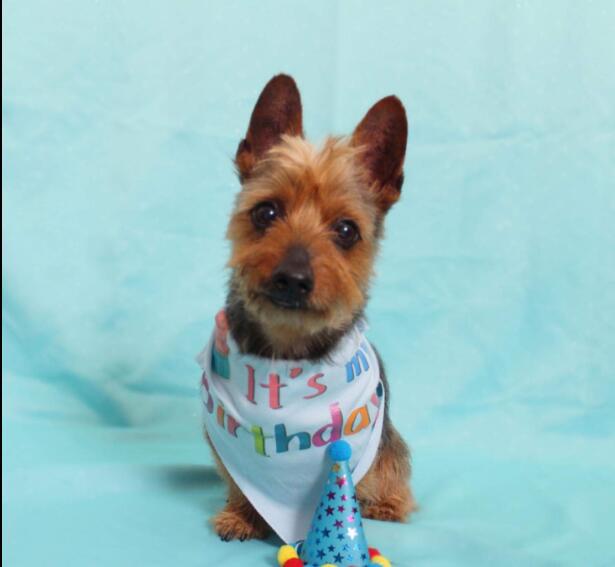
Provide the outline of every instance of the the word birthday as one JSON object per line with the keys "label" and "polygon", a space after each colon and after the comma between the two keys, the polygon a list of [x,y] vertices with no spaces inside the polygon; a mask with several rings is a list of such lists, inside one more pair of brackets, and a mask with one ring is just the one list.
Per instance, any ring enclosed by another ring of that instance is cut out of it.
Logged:
{"label": "the word birthday", "polygon": [[[289,432],[285,423],[276,423],[271,431],[265,431],[261,425],[239,423],[212,394],[207,373],[202,372],[203,400],[206,411],[214,418],[216,423],[230,435],[236,438],[246,435],[252,436],[254,451],[263,456],[268,456],[273,453],[285,453],[291,449],[306,450],[312,447],[322,447],[341,438],[356,435],[376,423],[380,409],[383,391],[380,383],[367,403],[353,409],[348,415],[344,416],[339,403],[334,402],[328,405],[329,418],[326,423],[314,431],[297,431]],[[283,408],[279,391],[287,385],[282,383],[278,374],[270,374],[266,383],[257,382],[259,386],[269,391],[269,398],[268,408],[273,410]],[[323,394],[327,389],[326,385],[318,381],[325,375],[318,373],[310,377],[306,383],[311,392],[302,397],[306,400],[311,400]],[[248,401],[256,405],[255,393],[257,385],[254,369],[247,364],[247,388],[244,396]],[[293,369],[290,377],[296,377],[301,373],[301,369]]]}

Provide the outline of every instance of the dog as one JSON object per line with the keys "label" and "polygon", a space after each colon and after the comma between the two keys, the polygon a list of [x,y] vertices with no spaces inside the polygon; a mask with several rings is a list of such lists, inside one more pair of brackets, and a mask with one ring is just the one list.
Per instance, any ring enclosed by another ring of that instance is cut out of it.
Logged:
{"label": "dog", "polygon": [[[226,233],[232,248],[229,264],[231,273],[225,309],[218,321],[216,344],[222,350],[223,336],[227,331],[241,353],[273,360],[325,360],[362,319],[386,215],[401,194],[408,128],[405,110],[398,97],[389,96],[375,103],[348,138],[329,138],[319,148],[304,140],[301,97],[294,79],[281,73],[269,81],[256,102],[245,138],[239,144],[234,160],[241,186]],[[388,414],[389,386],[377,351],[379,377],[386,393],[381,434],[372,463],[356,487],[364,518],[402,522],[417,508],[409,485],[411,469],[409,449],[393,425]],[[215,531],[224,540],[266,538],[271,527],[245,495],[210,440],[217,465],[228,486],[227,503],[212,520]],[[220,424],[225,416],[223,408],[217,410]],[[313,387],[322,387],[314,377]]]}

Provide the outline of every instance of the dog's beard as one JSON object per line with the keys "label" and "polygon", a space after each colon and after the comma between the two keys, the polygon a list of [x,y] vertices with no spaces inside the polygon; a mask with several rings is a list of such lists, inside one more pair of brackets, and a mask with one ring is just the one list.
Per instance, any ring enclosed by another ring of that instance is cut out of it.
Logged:
{"label": "dog's beard", "polygon": [[226,307],[230,314],[231,331],[240,344],[248,351],[261,355],[269,355],[281,358],[318,358],[326,354],[362,315],[362,310],[355,313],[350,311],[342,304],[323,309],[309,304],[300,309],[288,309],[275,304],[263,293],[249,291],[240,278],[234,277],[231,281],[231,285]]}

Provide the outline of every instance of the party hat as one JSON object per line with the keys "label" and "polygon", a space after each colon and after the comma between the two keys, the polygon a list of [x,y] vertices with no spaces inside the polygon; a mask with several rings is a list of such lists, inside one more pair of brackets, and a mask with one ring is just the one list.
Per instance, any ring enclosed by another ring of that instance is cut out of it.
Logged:
{"label": "party hat", "polygon": [[352,450],[350,445],[344,440],[339,440],[329,445],[328,456],[332,462],[323,492],[306,539],[295,546],[283,545],[278,554],[279,565],[283,567],[390,567],[390,563],[375,548],[368,548],[364,533],[360,510],[349,465]]}

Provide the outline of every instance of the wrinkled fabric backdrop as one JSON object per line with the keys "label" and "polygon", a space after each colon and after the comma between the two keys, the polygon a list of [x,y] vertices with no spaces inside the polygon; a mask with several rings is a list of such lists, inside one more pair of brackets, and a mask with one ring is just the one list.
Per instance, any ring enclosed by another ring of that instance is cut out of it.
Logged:
{"label": "wrinkled fabric backdrop", "polygon": [[400,566],[491,565],[614,565],[615,488],[615,5],[612,1],[282,2],[3,1],[3,193],[3,557],[10,566],[204,566],[275,565],[276,542],[221,543],[206,522],[226,497],[200,433],[199,371],[193,357],[206,341],[227,282],[225,226],[238,185],[231,160],[260,90],[275,72],[292,73],[302,90],[306,133],[317,142],[329,133],[349,133],[376,99],[394,92],[405,103],[411,124],[403,198],[390,214],[369,310],[370,337],[385,357],[392,383],[392,417],[414,451],[414,486],[421,508],[408,526],[366,521],[367,538]]}

